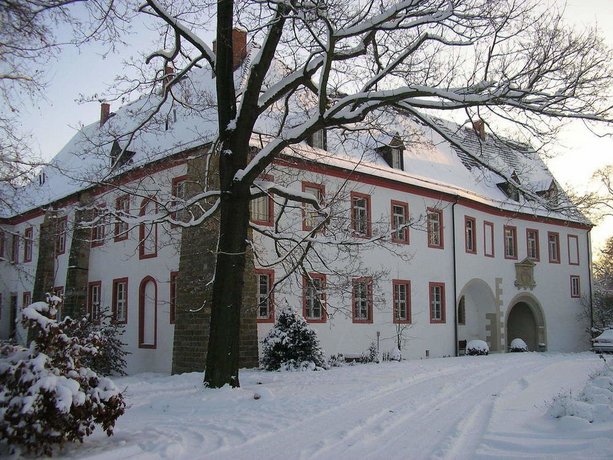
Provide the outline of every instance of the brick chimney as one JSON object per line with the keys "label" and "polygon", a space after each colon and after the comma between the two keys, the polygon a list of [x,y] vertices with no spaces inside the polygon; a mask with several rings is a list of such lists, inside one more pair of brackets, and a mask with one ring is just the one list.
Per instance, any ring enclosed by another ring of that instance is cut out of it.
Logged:
{"label": "brick chimney", "polygon": [[482,119],[478,119],[472,122],[473,128],[476,134],[479,136],[481,140],[485,140],[486,136],[485,131],[485,124],[483,120]]}
{"label": "brick chimney", "polygon": [[110,115],[110,104],[105,102],[101,102],[100,119],[100,126],[101,126],[109,119]]}
{"label": "brick chimney", "polygon": [[174,68],[170,65],[166,65],[164,70],[163,89],[163,93],[167,92],[166,91],[166,88],[174,76]]}
{"label": "brick chimney", "polygon": [[[233,56],[233,70],[236,70],[243,62],[247,55],[247,32],[236,28],[232,29]],[[216,53],[217,51],[216,39],[213,43],[213,52]]]}

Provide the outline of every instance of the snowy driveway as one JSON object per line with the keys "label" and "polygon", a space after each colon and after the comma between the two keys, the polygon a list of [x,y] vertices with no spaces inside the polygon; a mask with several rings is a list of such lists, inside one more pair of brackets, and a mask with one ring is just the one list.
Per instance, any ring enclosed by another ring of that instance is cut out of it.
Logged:
{"label": "snowy driveway", "polygon": [[276,373],[245,371],[241,373],[241,389],[203,390],[201,386],[202,375],[196,374],[169,377],[137,376],[117,380],[118,386],[127,386],[128,411],[118,422],[115,436],[109,439],[98,433],[80,446],[71,447],[62,453],[65,457],[111,459],[121,458],[250,459],[410,459],[443,458],[455,459],[496,458],[613,458],[613,416],[607,421],[592,424],[576,417],[553,419],[545,414],[554,396],[566,392],[581,393],[590,373],[603,368],[603,361],[593,354],[549,354],[525,353],[350,366],[322,372]]}

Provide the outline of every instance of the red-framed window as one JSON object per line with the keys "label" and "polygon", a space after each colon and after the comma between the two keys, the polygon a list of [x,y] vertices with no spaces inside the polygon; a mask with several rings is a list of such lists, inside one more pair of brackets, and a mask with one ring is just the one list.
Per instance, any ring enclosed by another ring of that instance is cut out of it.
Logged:
{"label": "red-framed window", "polygon": [[141,282],[139,288],[139,348],[150,349],[155,349],[157,345],[157,307],[158,303],[157,294],[157,283],[153,277],[147,275]]}
{"label": "red-framed window", "polygon": [[326,298],[326,277],[324,274],[316,273],[311,273],[303,276],[303,316],[308,322],[315,323],[322,323],[326,322],[327,313]]}
{"label": "red-framed window", "polygon": [[256,269],[255,272],[256,280],[257,322],[264,323],[274,323],[274,293],[273,289],[274,285],[274,270],[268,269]]}
{"label": "red-framed window", "polygon": [[408,223],[409,225],[409,210],[408,203],[392,200],[391,203],[391,216],[392,238],[392,242],[408,244],[410,243],[410,237]]}
{"label": "red-framed window", "polygon": [[[148,223],[144,222],[139,225],[139,258],[142,259],[152,258],[157,256],[158,236],[158,232],[157,223],[151,222]],[[157,211],[157,204],[150,198],[144,198],[141,204],[140,213],[141,216],[149,216],[151,219]]]}
{"label": "red-framed window", "polygon": [[[187,198],[187,183],[188,175],[182,175],[184,176],[179,176],[172,179],[172,186],[173,206],[179,206],[184,205]],[[190,219],[189,211],[186,209],[182,209],[178,211],[171,214],[171,218],[177,221],[182,222],[188,222]]]}
{"label": "red-framed window", "polygon": [[112,313],[113,321],[119,324],[127,324],[128,318],[128,277],[113,279],[113,284],[112,293],[113,297],[112,302]]}
{"label": "red-framed window", "polygon": [[[309,231],[316,227],[320,222],[320,216],[316,209],[311,205],[306,202],[303,206],[303,215],[302,230]],[[323,205],[325,194],[325,189],[323,185],[309,182],[302,181],[302,192],[314,195],[319,203]]]}
{"label": "red-framed window", "polygon": [[91,321],[96,322],[100,321],[101,307],[102,296],[101,285],[101,281],[96,281],[88,283],[88,295],[87,312]]}
{"label": "red-framed window", "polygon": [[169,303],[170,307],[169,312],[169,320],[170,324],[175,324],[176,318],[177,297],[178,293],[178,279],[179,271],[172,271],[170,274],[169,299]]}
{"label": "red-framed window", "polygon": [[580,293],[580,277],[575,275],[571,275],[570,278],[570,292],[571,298],[580,298],[581,294]]}
{"label": "red-framed window", "polygon": [[95,209],[94,214],[94,223],[91,230],[91,246],[94,247],[100,246],[104,244],[106,236],[106,211],[101,208]]}
{"label": "red-framed window", "polygon": [[352,319],[353,323],[373,323],[373,284],[372,277],[361,277],[353,279],[352,284]]}
{"label": "red-framed window", "polygon": [[33,227],[27,227],[24,232],[24,262],[31,262],[33,255]]}
{"label": "red-framed window", "polygon": [[465,233],[465,252],[471,254],[477,254],[477,246],[476,242],[477,238],[476,233],[476,219],[469,216],[465,216],[465,223],[464,227]]}
{"label": "red-framed window", "polygon": [[411,323],[411,284],[409,280],[392,279],[393,299],[393,322],[397,324],[407,324]]}
{"label": "red-framed window", "polygon": [[32,302],[31,292],[29,291],[24,291],[22,295],[22,308],[24,308],[30,305]]}
{"label": "red-framed window", "polygon": [[446,321],[445,289],[445,284],[438,282],[429,282],[429,295],[430,323],[445,323]]}
{"label": "red-framed window", "polygon": [[127,239],[129,235],[129,224],[123,221],[118,217],[128,217],[130,213],[130,198],[128,194],[122,195],[116,198],[115,203],[115,211],[117,215],[114,224],[114,241],[122,241]]}
{"label": "red-framed window", "polygon": [[65,253],[66,248],[67,232],[67,216],[62,217],[58,218],[57,223],[56,232],[55,249],[56,255],[60,255]]}
{"label": "red-framed window", "polygon": [[560,262],[560,244],[559,233],[555,232],[548,232],[548,246],[549,262],[559,264]]}
{"label": "red-framed window", "polygon": [[[274,225],[274,201],[271,193],[266,193],[263,195],[255,198],[250,201],[250,212],[251,222],[257,225],[270,226]],[[274,181],[273,177],[266,175],[261,176],[261,180],[270,182]]]}
{"label": "red-framed window", "polygon": [[444,248],[443,221],[443,214],[442,210],[433,208],[427,208],[427,225],[428,243],[428,247],[433,248],[442,249]]}
{"label": "red-framed window", "polygon": [[507,226],[505,225],[503,230],[504,232],[504,255],[506,259],[518,259],[517,242],[517,228],[514,226]]}
{"label": "red-framed window", "polygon": [[371,220],[371,199],[370,195],[357,192],[351,192],[350,198],[351,200],[351,226],[354,236],[364,238],[368,238],[372,235]]}
{"label": "red-framed window", "polygon": [[17,264],[19,261],[19,245],[20,235],[14,232],[11,236],[11,248],[10,261],[13,263]]}
{"label": "red-framed window", "polygon": [[495,246],[494,225],[492,222],[484,221],[484,255],[487,257],[495,257]]}
{"label": "red-framed window", "polygon": [[568,235],[567,237],[568,253],[569,265],[580,265],[579,254],[579,240],[577,235]]}
{"label": "red-framed window", "polygon": [[527,229],[526,232],[527,256],[530,260],[536,261],[540,261],[540,255],[539,234],[538,230],[534,229]]}

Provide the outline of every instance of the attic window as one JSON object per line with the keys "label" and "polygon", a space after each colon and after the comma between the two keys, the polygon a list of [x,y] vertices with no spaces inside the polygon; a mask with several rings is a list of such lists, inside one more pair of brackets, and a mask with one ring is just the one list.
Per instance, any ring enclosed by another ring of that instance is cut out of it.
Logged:
{"label": "attic window", "polygon": [[326,150],[326,133],[325,129],[320,129],[322,130],[315,131],[310,137],[307,142],[310,146],[321,149]]}
{"label": "attic window", "polygon": [[42,172],[38,175],[38,178],[39,186],[42,186],[46,181],[46,175],[44,171],[40,171]]}
{"label": "attic window", "polygon": [[536,192],[539,196],[550,202],[552,204],[557,205],[559,197],[559,191],[557,186],[553,180],[548,189]]}
{"label": "attic window", "polygon": [[509,182],[505,182],[497,184],[498,188],[510,199],[514,201],[519,202],[520,194],[520,192],[518,188]]}
{"label": "attic window", "polygon": [[397,169],[403,169],[403,165],[402,150],[398,148],[391,148],[391,164],[392,168]]}
{"label": "attic window", "polygon": [[112,169],[118,168],[129,162],[131,160],[135,153],[134,151],[125,150],[122,148],[117,140],[115,140],[112,146],[110,156],[111,161],[110,165]]}
{"label": "attic window", "polygon": [[378,148],[377,150],[388,165],[394,169],[404,170],[403,152],[405,148],[403,143],[399,136],[395,135],[388,145]]}

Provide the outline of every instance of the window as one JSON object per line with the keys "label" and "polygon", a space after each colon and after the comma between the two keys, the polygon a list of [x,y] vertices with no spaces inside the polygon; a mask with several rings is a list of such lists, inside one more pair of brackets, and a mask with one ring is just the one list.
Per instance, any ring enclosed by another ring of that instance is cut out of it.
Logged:
{"label": "window", "polygon": [[103,245],[105,240],[106,232],[106,211],[103,209],[95,209],[94,216],[94,221],[91,234],[91,246],[94,247]]}
{"label": "window", "polygon": [[403,151],[399,148],[391,148],[391,164],[392,168],[397,169],[403,170]]}
{"label": "window", "polygon": [[[173,206],[179,206],[184,205],[185,201],[187,197],[187,176],[184,175],[173,179],[172,184]],[[190,215],[188,209],[182,209],[172,214],[172,219],[182,222],[188,222],[190,219]]]}
{"label": "window", "polygon": [[568,235],[567,239],[568,245],[568,256],[570,265],[579,265],[579,250],[578,235]]}
{"label": "window", "polygon": [[178,293],[178,277],[179,273],[174,271],[170,273],[170,303],[169,320],[170,324],[175,324],[176,318],[176,312]]}
{"label": "window", "polygon": [[429,286],[430,320],[431,323],[445,323],[445,287],[444,283],[438,283],[430,282]]}
{"label": "window", "polygon": [[476,245],[476,219],[472,217],[465,216],[465,250],[467,253],[476,254],[477,250]]}
{"label": "window", "polygon": [[[156,257],[157,255],[157,223],[150,223],[142,222],[139,227],[139,258],[142,259]],[[149,216],[151,219],[157,211],[157,206],[151,199],[145,198],[141,205],[140,216]]]}
{"label": "window", "polygon": [[560,250],[559,237],[559,233],[553,232],[548,232],[548,245],[549,263],[560,263]]}
{"label": "window", "polygon": [[351,192],[351,224],[354,236],[363,237],[367,238],[371,236],[370,201],[370,196],[356,192]]}
{"label": "window", "polygon": [[[308,231],[316,227],[320,222],[321,217],[315,208],[311,205],[305,203],[303,207],[303,230]],[[324,196],[324,186],[320,184],[315,184],[306,182],[302,182],[302,191],[306,193],[314,195],[320,204],[323,204]]]}
{"label": "window", "polygon": [[579,298],[580,296],[580,277],[578,276],[570,276],[570,283],[571,297],[574,298]]}
{"label": "window", "polygon": [[22,308],[26,308],[28,306],[32,304],[31,292],[27,291],[25,292],[23,292],[22,302]]}
{"label": "window", "polygon": [[353,279],[352,300],[353,306],[352,311],[354,323],[373,323],[372,288],[372,278],[368,277]]}
{"label": "window", "polygon": [[[272,194],[268,193],[264,193],[264,195],[252,199],[250,203],[250,207],[251,221],[255,224],[259,225],[272,226],[274,223],[274,203]],[[273,178],[267,175],[263,175],[259,180],[272,182]]]}
{"label": "window", "polygon": [[325,275],[314,273],[310,273],[309,275],[303,277],[303,315],[308,322],[326,322],[326,296],[325,292],[326,286],[326,279]]}
{"label": "window", "polygon": [[408,211],[408,204],[403,202],[393,201],[391,203],[392,225],[392,242],[409,244]]}
{"label": "window", "polygon": [[510,259],[517,259],[517,231],[516,227],[512,226],[504,226],[504,252],[505,258]]}
{"label": "window", "polygon": [[101,284],[100,280],[95,282],[90,282],[88,286],[88,299],[87,312],[89,316],[91,321],[96,322],[100,321],[101,305]]}
{"label": "window", "polygon": [[311,146],[317,148],[322,149],[326,149],[326,134],[325,129],[321,129],[316,131],[311,135]]}
{"label": "window", "polygon": [[[52,294],[58,297],[63,300],[64,298],[64,287],[62,286],[57,286],[53,288],[52,289]],[[55,318],[57,321],[61,321],[63,318],[63,303],[60,303],[57,308],[57,312]]]}
{"label": "window", "polygon": [[465,298],[466,297],[462,296],[459,302],[458,309],[457,317],[457,321],[458,325],[465,325],[466,323],[466,313],[465,302]]}
{"label": "window", "polygon": [[495,257],[494,242],[494,224],[490,222],[484,221],[484,255],[488,257]]}
{"label": "window", "polygon": [[66,216],[60,218],[57,220],[56,235],[55,247],[56,251],[56,255],[60,255],[65,253],[66,246],[67,218]]}
{"label": "window", "polygon": [[11,243],[11,254],[10,261],[15,264],[19,262],[19,235],[17,234],[12,234],[11,237],[12,238]]}
{"label": "window", "polygon": [[113,320],[117,323],[126,324],[128,316],[127,314],[128,304],[128,278],[113,279],[113,295],[112,310]]}
{"label": "window", "polygon": [[428,242],[428,246],[432,248],[436,248],[443,249],[443,219],[442,210],[428,208],[427,213],[427,222]]}
{"label": "window", "polygon": [[256,282],[257,317],[257,321],[262,323],[269,322],[274,322],[274,297],[272,292],[274,281],[274,270],[257,269],[255,270]]}
{"label": "window", "polygon": [[393,294],[393,323],[411,323],[411,314],[410,297],[411,293],[410,286],[410,281],[404,280],[392,280]]}
{"label": "window", "polygon": [[157,286],[155,281],[151,276],[147,276],[141,282],[139,289],[139,348],[155,349],[157,338]]}
{"label": "window", "polygon": [[527,257],[531,260],[536,261],[540,261],[539,236],[538,230],[532,229],[526,229],[527,253]]}
{"label": "window", "polygon": [[27,227],[24,232],[24,262],[31,262],[33,253],[33,227]]}
{"label": "window", "polygon": [[[116,199],[115,204],[115,211],[118,216],[122,216],[127,217],[130,212],[130,199],[128,195],[122,195]],[[128,239],[129,224],[117,218],[116,219],[114,225],[114,241],[120,241]]]}

